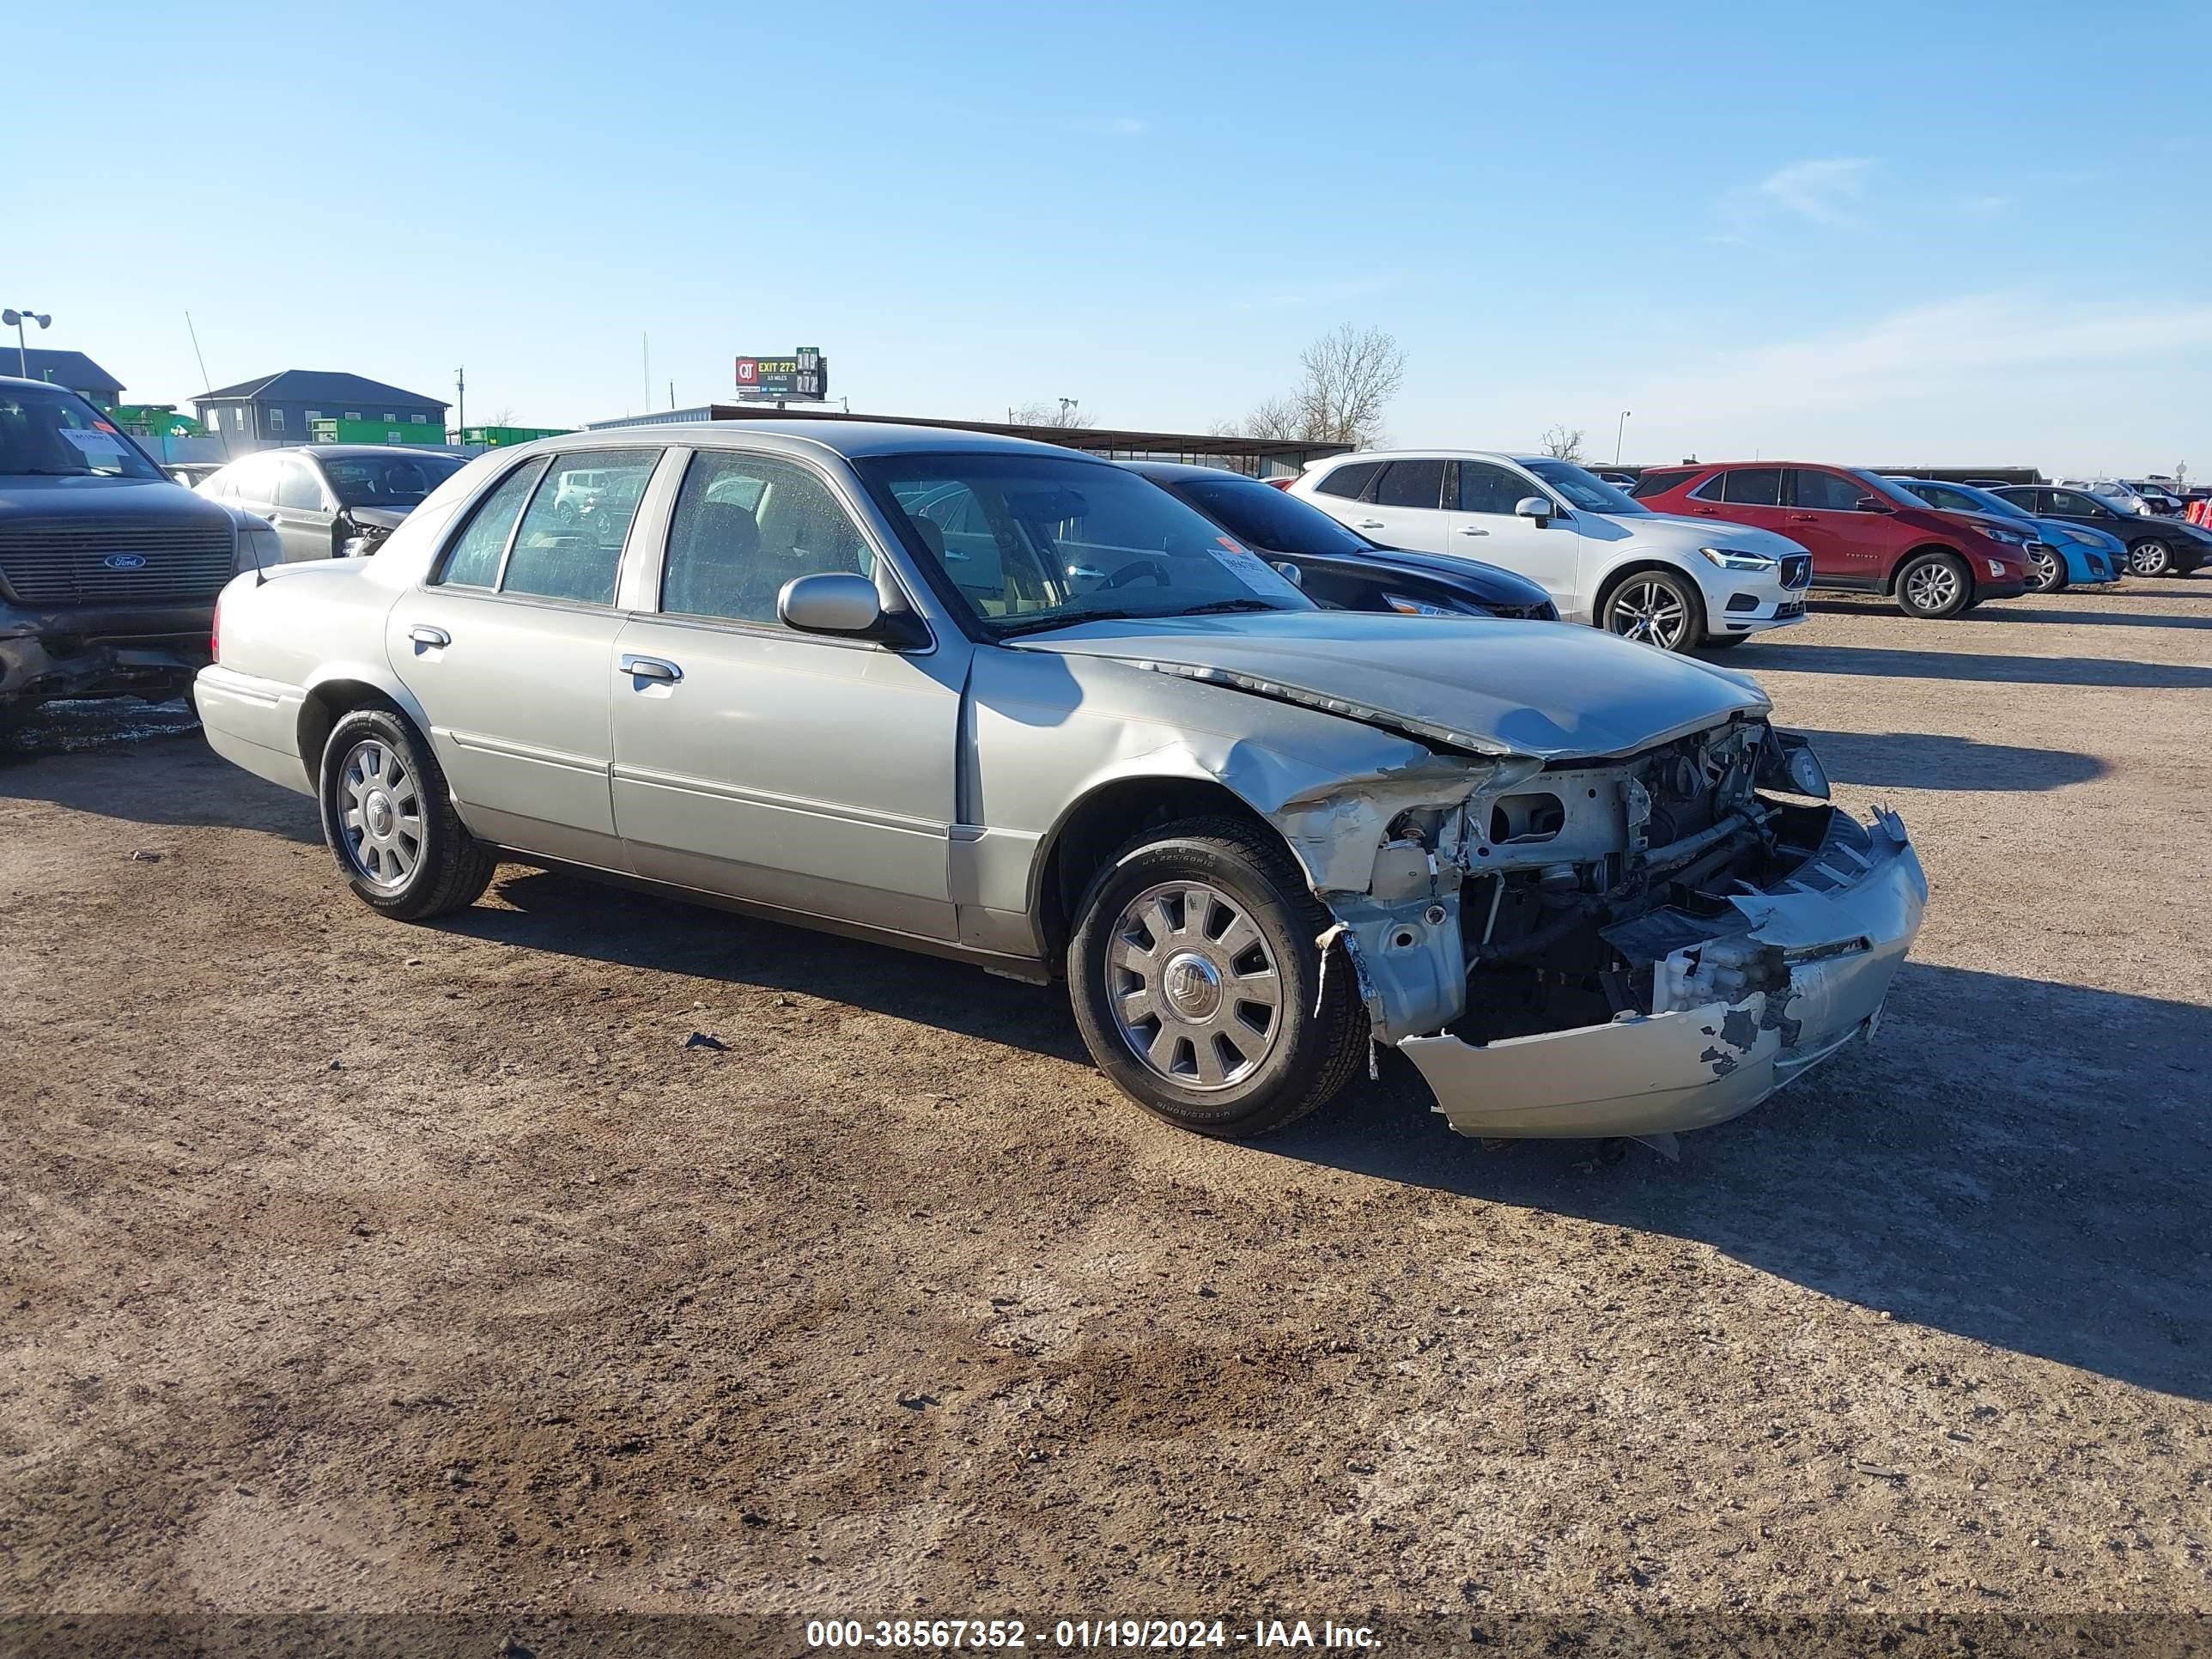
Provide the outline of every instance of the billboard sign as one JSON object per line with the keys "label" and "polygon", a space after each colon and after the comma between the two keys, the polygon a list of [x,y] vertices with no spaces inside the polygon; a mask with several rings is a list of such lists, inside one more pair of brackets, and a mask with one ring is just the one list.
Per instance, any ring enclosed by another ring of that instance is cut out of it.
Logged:
{"label": "billboard sign", "polygon": [[792,354],[781,356],[742,356],[735,358],[735,383],[738,397],[743,400],[822,402],[828,398],[828,362],[817,348],[802,347]]}

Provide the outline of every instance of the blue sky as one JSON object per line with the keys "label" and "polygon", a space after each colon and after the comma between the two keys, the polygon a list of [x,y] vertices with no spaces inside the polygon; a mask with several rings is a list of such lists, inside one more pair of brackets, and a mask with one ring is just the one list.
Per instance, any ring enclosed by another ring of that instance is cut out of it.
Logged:
{"label": "blue sky", "polygon": [[1623,409],[1629,460],[1766,453],[1870,462],[2033,463],[2060,471],[2212,470],[2212,8],[2179,5],[1526,6],[592,5],[228,7],[110,3],[29,8],[11,22],[0,120],[0,301],[55,313],[46,343],[87,349],[143,398],[181,401],[203,388],[184,323],[190,310],[216,384],[289,367],[349,369],[443,396],[465,363],[471,418],[565,424],[643,407],[647,334],[655,405],[726,394],[733,355],[818,343],[856,410],[978,417],[1066,395],[1104,423],[1199,430],[1287,386],[1304,343],[1340,321],[1388,328],[1409,359],[1389,435],[1404,442],[1523,447],[1554,422],[1583,428],[1606,459]]}

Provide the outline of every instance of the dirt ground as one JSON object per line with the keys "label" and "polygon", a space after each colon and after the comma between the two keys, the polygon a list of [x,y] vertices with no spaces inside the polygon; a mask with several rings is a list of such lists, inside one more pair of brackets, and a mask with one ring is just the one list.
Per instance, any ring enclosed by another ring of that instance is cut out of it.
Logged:
{"label": "dirt ground", "polygon": [[0,774],[0,1599],[17,1610],[609,1608],[843,1613],[1388,1609],[2212,1610],[2212,936],[2201,890],[2212,819],[2212,576],[2005,604],[1940,625],[1851,603],[1725,659],[1765,682],[1785,722],[1813,732],[1844,802],[1893,804],[1916,834],[1934,897],[1881,1036],[1735,1124],[1685,1139],[1681,1163],[1569,1143],[1491,1152],[1448,1133],[1402,1061],[1279,1138],[1212,1145],[1143,1116],[1086,1065],[1062,997],[957,968],[511,867],[473,912],[427,928],[384,921],[343,890],[310,805],[217,762],[180,714],[62,710]]}

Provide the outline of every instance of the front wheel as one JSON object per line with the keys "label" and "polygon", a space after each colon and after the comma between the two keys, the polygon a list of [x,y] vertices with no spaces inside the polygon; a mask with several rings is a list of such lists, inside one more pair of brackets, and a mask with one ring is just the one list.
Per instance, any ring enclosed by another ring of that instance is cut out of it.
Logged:
{"label": "front wheel", "polygon": [[2173,574],[2176,562],[2171,547],[2162,540],[2150,539],[2133,544],[2129,550],[2129,568],[2134,574],[2144,577],[2160,577]]}
{"label": "front wheel", "polygon": [[1356,1071],[1370,1030],[1349,965],[1340,957],[1325,971],[1317,939],[1331,923],[1282,845],[1258,827],[1226,817],[1174,823],[1133,839],[1094,877],[1080,904],[1066,962],[1072,1005],[1085,1042],[1099,1068],[1147,1109],[1176,1125],[1222,1139],[1243,1139],[1278,1128],[1328,1102]]}
{"label": "front wheel", "polygon": [[1704,606],[1699,594],[1686,578],[1666,571],[1645,570],[1630,574],[1607,596],[1600,624],[1618,635],[1655,644],[1670,651],[1682,651],[1699,644],[1705,628]]}
{"label": "front wheel", "polygon": [[1939,619],[1956,615],[1972,604],[1972,575],[1958,556],[1947,553],[1922,554],[1908,561],[1898,574],[1895,588],[1897,602],[1906,614],[1925,619]]}
{"label": "front wheel", "polygon": [[389,709],[374,708],[354,711],[337,720],[325,747],[319,793],[325,836],[351,888],[370,907],[402,921],[423,921],[468,908],[483,893],[495,870],[495,857],[460,823],[436,758],[410,722]]}
{"label": "front wheel", "polygon": [[2046,546],[2030,556],[2029,591],[2039,593],[2053,593],[2063,591],[2069,586],[2069,577],[2063,557],[2056,549]]}

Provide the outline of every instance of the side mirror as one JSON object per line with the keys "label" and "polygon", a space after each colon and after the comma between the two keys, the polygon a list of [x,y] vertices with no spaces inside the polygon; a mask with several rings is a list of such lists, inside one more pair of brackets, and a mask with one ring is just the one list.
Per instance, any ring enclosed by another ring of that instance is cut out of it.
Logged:
{"label": "side mirror", "polygon": [[796,577],[785,584],[779,595],[776,611],[781,623],[797,631],[842,637],[874,640],[896,647],[921,643],[927,636],[911,617],[884,613],[876,586],[869,578],[853,573],[824,573]]}
{"label": "side mirror", "polygon": [[1555,507],[1549,498],[1540,495],[1529,495],[1518,500],[1515,510],[1516,516],[1534,520],[1540,525],[1548,522],[1556,514]]}
{"label": "side mirror", "polygon": [[1276,572],[1295,586],[1303,587],[1303,573],[1298,566],[1288,561],[1272,562],[1272,567]]}
{"label": "side mirror", "polygon": [[1881,514],[1889,514],[1894,510],[1892,505],[1883,498],[1868,494],[1859,497],[1856,504],[1856,509],[1862,512]]}

